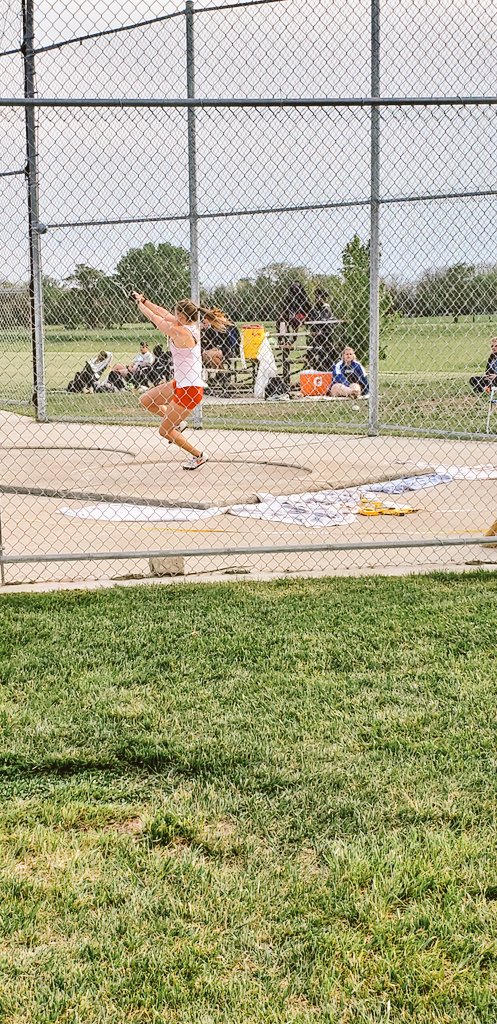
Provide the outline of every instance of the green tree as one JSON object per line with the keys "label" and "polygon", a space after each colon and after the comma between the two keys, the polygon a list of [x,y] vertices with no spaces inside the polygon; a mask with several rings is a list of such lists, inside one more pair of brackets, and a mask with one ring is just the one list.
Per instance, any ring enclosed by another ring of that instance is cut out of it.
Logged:
{"label": "green tree", "polygon": [[91,328],[120,326],[125,322],[137,319],[137,315],[131,303],[126,299],[119,282],[101,271],[84,264],[77,264],[73,273],[67,280],[68,287],[62,288],[48,322],[56,322],[68,327],[85,326]]}
{"label": "green tree", "polygon": [[141,292],[160,305],[170,308],[180,299],[190,295],[190,277],[189,254],[185,249],[166,243],[147,243],[141,248],[131,249],[119,262],[116,269],[117,279],[129,290]]}
{"label": "green tree", "polygon": [[30,319],[30,313],[29,290],[28,284],[23,282],[17,284],[4,280],[0,280],[0,330],[8,330],[19,326],[29,329]]}
{"label": "green tree", "polygon": [[416,284],[412,282],[404,282],[396,280],[390,280],[387,285],[392,305],[393,310],[401,315],[412,316],[416,315]]}
{"label": "green tree", "polygon": [[418,315],[431,316],[452,316],[457,323],[458,316],[477,312],[479,300],[478,295],[479,285],[474,266],[467,264],[457,264],[452,266],[438,270],[425,272],[421,277],[416,288],[416,311]]}
{"label": "green tree", "polygon": [[475,303],[474,286],[475,267],[470,265],[459,264],[449,267],[445,277],[446,301],[447,313],[453,316],[455,323],[460,315],[464,315],[473,312]]}
{"label": "green tree", "polygon": [[[346,343],[354,349],[359,359],[367,360],[369,349],[369,333],[370,319],[369,314],[370,292],[370,251],[369,242],[364,244],[356,233],[344,249],[342,258],[343,294],[344,319],[346,320]],[[397,320],[400,314],[394,310],[392,298],[385,282],[380,282],[379,310],[380,316],[380,337],[382,341],[389,330]],[[385,358],[387,352],[383,343],[380,347],[380,358]]]}
{"label": "green tree", "polygon": [[475,275],[473,282],[474,302],[472,312],[490,314],[497,312],[497,268],[491,267]]}
{"label": "green tree", "polygon": [[208,301],[219,306],[235,321],[274,321],[280,312],[284,295],[290,283],[296,281],[303,284],[310,295],[313,289],[313,277],[308,269],[300,266],[294,267],[286,263],[272,263],[260,270],[254,278],[243,278],[231,285],[221,285],[208,292]]}
{"label": "green tree", "polygon": [[42,281],[44,309],[44,316],[46,324],[51,325],[58,323],[58,307],[64,292],[63,287],[54,279],[48,276],[43,276]]}

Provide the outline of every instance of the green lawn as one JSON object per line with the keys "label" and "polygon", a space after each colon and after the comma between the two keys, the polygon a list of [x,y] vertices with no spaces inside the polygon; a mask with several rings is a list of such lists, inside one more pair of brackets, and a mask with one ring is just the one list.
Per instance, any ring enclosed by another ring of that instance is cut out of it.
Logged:
{"label": "green lawn", "polygon": [[[497,330],[497,322],[486,317],[467,317],[454,324],[450,318],[403,319],[386,339],[387,358],[380,363],[380,419],[387,427],[398,431],[405,427],[435,431],[479,431],[484,430],[487,398],[474,396],[468,386],[469,375],[484,368],[489,350],[489,340]],[[135,393],[103,396],[70,395],[64,390],[69,380],[89,356],[102,347],[112,350],[115,360],[128,362],[137,350],[139,339],[147,335],[153,345],[158,335],[150,326],[130,325],[121,329],[98,331],[48,329],[46,344],[46,372],[49,416],[95,421],[130,422],[150,422],[140,411]],[[282,404],[215,406],[205,406],[205,422],[207,426],[242,428],[266,428],[302,431],[309,430],[364,429],[367,422],[367,402],[356,412],[342,403],[330,404],[310,402],[287,407]],[[31,390],[31,353],[27,333],[20,330],[0,333],[0,407],[27,412]],[[301,350],[296,357],[295,373],[297,378]]]}
{"label": "green lawn", "polygon": [[496,582],[492,575],[475,575],[170,587],[4,597],[0,603],[1,738],[0,871],[0,1021],[7,1024],[439,1024],[494,1024],[497,1019],[497,918],[495,716],[497,685],[495,650]]}

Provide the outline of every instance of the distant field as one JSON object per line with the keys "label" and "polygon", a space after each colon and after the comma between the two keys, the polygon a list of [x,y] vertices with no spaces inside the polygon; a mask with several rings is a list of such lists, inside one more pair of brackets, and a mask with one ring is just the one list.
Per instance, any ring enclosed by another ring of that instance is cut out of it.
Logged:
{"label": "distant field", "polygon": [[[480,431],[484,428],[487,399],[474,397],[468,386],[468,376],[484,367],[489,349],[489,340],[497,330],[497,320],[486,317],[473,319],[467,317],[454,324],[450,318],[404,319],[386,338],[387,358],[380,363],[380,395],[381,421],[386,424],[436,430]],[[49,396],[49,416],[89,420],[149,422],[138,407],[136,394],[127,392],[119,395],[70,395],[65,390],[68,382],[88,357],[102,348],[111,349],[115,361],[128,362],[137,351],[139,340],[147,336],[153,345],[158,334],[148,325],[129,325],[119,329],[94,331],[48,328],[46,339],[46,377]],[[344,403],[310,403],[309,404],[205,405],[205,425],[245,428],[270,426],[274,429],[321,430],[360,428],[367,420],[367,403],[362,403],[358,413]],[[30,399],[32,371],[30,341],[26,331],[20,330],[0,333],[0,408],[20,408]],[[303,341],[295,354],[295,373],[297,377],[303,350]]]}

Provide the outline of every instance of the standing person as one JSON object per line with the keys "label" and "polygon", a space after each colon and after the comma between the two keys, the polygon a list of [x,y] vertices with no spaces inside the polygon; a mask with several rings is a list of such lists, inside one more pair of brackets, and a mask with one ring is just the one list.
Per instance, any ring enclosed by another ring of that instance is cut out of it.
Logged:
{"label": "standing person", "polygon": [[342,355],[342,359],[337,362],[333,368],[333,383],[328,393],[333,397],[347,397],[356,399],[362,395],[367,395],[369,392],[369,383],[363,367],[357,360],[354,350],[350,346],[346,346],[343,351]]}
{"label": "standing person", "polygon": [[189,453],[191,458],[182,465],[184,470],[195,470],[207,462],[207,455],[189,443],[181,434],[180,426],[194,408],[201,403],[203,396],[202,364],[200,338],[200,321],[222,331],[229,322],[220,309],[200,307],[190,299],[178,301],[173,312],[156,305],[139,293],[134,293],[139,311],[165,335],[169,338],[174,371],[174,379],[151,389],[140,397],[140,404],[152,413],[161,417],[160,435]]}
{"label": "standing person", "polygon": [[282,374],[285,390],[289,394],[291,390],[291,368],[290,353],[296,342],[299,329],[308,318],[311,310],[311,303],[303,285],[297,281],[292,281],[287,288],[277,319],[278,346],[281,352]]}
{"label": "standing person", "polygon": [[311,311],[311,303],[304,287],[299,281],[292,281],[288,287],[277,322],[278,335],[280,347],[293,347],[299,328],[308,318]]}
{"label": "standing person", "polygon": [[310,341],[307,352],[307,367],[320,372],[332,372],[333,366],[340,358],[341,342],[340,336],[341,332],[341,323],[334,315],[328,300],[328,293],[322,289],[316,289],[314,303],[310,312],[307,324],[310,330]]}

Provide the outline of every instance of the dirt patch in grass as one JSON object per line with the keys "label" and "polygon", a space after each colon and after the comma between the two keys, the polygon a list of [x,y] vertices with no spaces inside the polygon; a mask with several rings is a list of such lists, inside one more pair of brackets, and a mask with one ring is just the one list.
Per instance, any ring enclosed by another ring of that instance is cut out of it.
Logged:
{"label": "dirt patch in grass", "polygon": [[102,828],[102,832],[132,835],[138,835],[142,833],[144,829],[144,822],[142,818],[138,816],[135,816],[124,820],[109,823]]}

